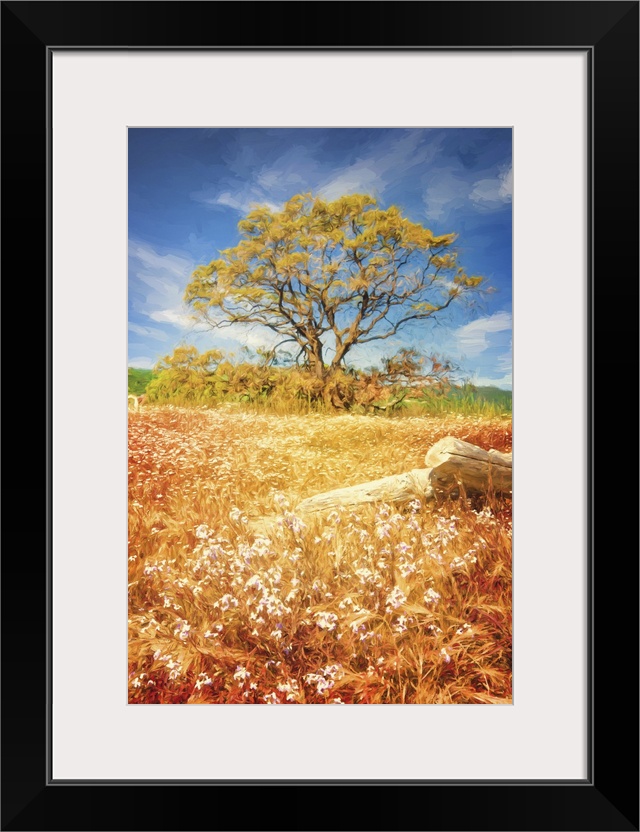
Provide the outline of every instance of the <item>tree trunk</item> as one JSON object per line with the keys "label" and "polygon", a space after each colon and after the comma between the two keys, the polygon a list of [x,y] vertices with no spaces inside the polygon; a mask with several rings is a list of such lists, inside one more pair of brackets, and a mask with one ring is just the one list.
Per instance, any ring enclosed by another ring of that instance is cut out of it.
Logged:
{"label": "tree trunk", "polygon": [[324,380],[326,374],[321,343],[318,341],[310,341],[310,348],[307,352],[307,356],[310,368],[319,380]]}
{"label": "tree trunk", "polygon": [[349,400],[344,395],[337,378],[338,373],[334,367],[325,367],[322,376],[322,398],[327,410],[344,410],[349,408],[350,404]]}

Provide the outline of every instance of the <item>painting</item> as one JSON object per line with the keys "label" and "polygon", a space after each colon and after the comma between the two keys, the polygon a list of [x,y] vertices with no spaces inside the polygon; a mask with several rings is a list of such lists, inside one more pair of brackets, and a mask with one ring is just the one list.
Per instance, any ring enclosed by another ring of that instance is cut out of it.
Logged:
{"label": "painting", "polygon": [[128,704],[487,704],[512,703],[512,132],[511,128],[128,128]]}

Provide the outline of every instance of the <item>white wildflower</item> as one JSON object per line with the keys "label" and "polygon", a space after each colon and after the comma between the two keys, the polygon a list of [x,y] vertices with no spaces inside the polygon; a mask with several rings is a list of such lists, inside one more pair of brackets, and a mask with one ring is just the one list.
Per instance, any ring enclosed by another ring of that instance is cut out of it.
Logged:
{"label": "white wildflower", "polygon": [[251,674],[245,667],[241,665],[237,665],[235,673],[233,675],[234,679],[239,682],[239,687],[241,687],[245,680],[249,678]]}
{"label": "white wildflower", "polygon": [[336,614],[328,612],[320,612],[314,614],[317,626],[321,629],[328,630],[334,630],[338,622],[338,618]]}
{"label": "white wildflower", "polygon": [[450,656],[445,648],[440,649],[440,654],[445,662],[446,663],[450,663],[451,659],[451,656]]}
{"label": "white wildflower", "polygon": [[280,704],[280,701],[276,693],[272,693],[266,695],[262,697],[264,701],[268,704]]}
{"label": "white wildflower", "polygon": [[406,602],[407,598],[406,594],[397,586],[387,595],[386,602],[386,612],[388,613],[395,609],[396,609]]}
{"label": "white wildflower", "polygon": [[287,683],[278,684],[277,688],[280,692],[288,694],[286,696],[287,701],[295,701],[297,695],[299,690],[298,682],[294,679],[290,679]]}
{"label": "white wildflower", "polygon": [[436,603],[442,597],[439,593],[432,588],[428,588],[424,596],[424,600],[425,604],[430,605]]}

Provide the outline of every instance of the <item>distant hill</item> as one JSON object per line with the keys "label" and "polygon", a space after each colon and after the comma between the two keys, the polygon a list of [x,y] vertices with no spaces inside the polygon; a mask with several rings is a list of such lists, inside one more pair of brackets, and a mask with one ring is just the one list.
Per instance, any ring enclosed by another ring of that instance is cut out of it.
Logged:
{"label": "distant hill", "polygon": [[154,377],[152,370],[148,369],[133,368],[129,367],[128,370],[128,392],[134,395],[138,396],[144,393],[148,384]]}
{"label": "distant hill", "polygon": [[512,405],[512,391],[506,390],[491,386],[480,386],[475,388],[477,395],[489,402],[497,403],[505,406],[511,409]]}
{"label": "distant hill", "polygon": [[410,405],[419,404],[429,412],[434,413],[456,412],[465,413],[481,413],[487,415],[509,414],[512,409],[512,391],[506,390],[491,386],[475,386],[467,384],[457,387],[453,387],[441,395],[436,395],[413,399],[406,399],[405,404]]}

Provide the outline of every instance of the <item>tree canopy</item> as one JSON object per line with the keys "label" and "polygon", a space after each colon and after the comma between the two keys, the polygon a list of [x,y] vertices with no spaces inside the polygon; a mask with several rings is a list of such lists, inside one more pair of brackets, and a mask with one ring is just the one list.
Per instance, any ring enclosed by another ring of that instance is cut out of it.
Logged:
{"label": "tree canopy", "polygon": [[485,278],[469,274],[458,263],[455,232],[437,236],[425,227],[406,218],[397,206],[381,209],[373,197],[355,193],[330,202],[306,193],[293,196],[279,212],[257,205],[238,225],[241,238],[236,246],[220,252],[220,257],[194,270],[184,298],[198,318],[219,329],[239,324],[263,326],[281,337],[278,346],[289,343],[297,350],[297,360],[310,369],[328,391],[332,379],[354,347],[391,338],[412,322],[433,319],[450,306],[483,286]]}

